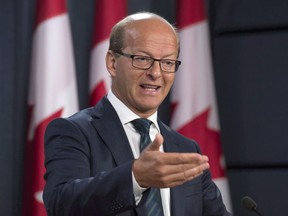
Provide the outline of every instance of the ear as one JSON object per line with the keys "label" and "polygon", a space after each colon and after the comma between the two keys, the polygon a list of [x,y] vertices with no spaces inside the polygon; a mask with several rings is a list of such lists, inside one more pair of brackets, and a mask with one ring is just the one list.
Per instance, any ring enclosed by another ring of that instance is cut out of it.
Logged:
{"label": "ear", "polygon": [[111,50],[108,50],[107,54],[106,52],[106,59],[105,57],[106,63],[106,67],[108,71],[112,77],[116,75],[116,59],[114,54]]}

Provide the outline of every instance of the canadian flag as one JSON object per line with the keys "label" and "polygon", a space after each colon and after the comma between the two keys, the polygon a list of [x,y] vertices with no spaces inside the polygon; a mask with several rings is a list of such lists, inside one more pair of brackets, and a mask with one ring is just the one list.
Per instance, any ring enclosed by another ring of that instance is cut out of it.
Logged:
{"label": "canadian flag", "polygon": [[24,181],[23,202],[23,216],[44,216],[46,213],[42,199],[43,188],[45,183],[43,177],[45,172],[44,161],[44,133],[47,125],[53,118],[69,116],[78,110],[78,105],[76,79],[71,36],[69,22],[65,0],[38,0],[36,3],[36,15],[35,28],[33,38],[29,96],[28,102],[29,110],[29,123],[27,141],[27,145],[25,149]]}
{"label": "canadian flag", "polygon": [[180,46],[180,59],[182,63],[176,75],[174,85],[171,94],[172,111],[171,122],[171,127],[186,136],[196,141],[200,146],[203,153],[209,157],[211,174],[213,179],[221,191],[226,208],[231,211],[230,195],[228,187],[228,182],[225,176],[225,166],[220,141],[220,134],[214,85],[210,50],[208,26],[207,20],[205,16],[204,0],[177,0],[177,27],[179,28]]}
{"label": "canadian flag", "polygon": [[111,83],[110,77],[107,71],[105,62],[105,58],[109,45],[109,38],[110,32],[112,28],[116,23],[127,15],[127,0],[97,0],[96,5],[94,26],[93,47],[91,52],[90,75],[90,91],[91,95],[90,100],[90,105],[95,105],[108,91],[110,87]]}

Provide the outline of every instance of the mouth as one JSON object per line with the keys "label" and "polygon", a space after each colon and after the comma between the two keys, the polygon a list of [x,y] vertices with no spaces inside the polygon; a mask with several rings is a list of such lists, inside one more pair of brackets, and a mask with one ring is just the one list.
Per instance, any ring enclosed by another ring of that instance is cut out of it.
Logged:
{"label": "mouth", "polygon": [[155,92],[159,91],[160,87],[161,86],[153,85],[144,84],[140,85],[141,88],[147,91],[151,92]]}

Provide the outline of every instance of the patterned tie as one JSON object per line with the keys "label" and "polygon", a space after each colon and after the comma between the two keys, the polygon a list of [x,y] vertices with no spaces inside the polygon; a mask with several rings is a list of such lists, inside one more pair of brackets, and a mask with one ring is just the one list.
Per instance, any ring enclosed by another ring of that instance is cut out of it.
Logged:
{"label": "patterned tie", "polygon": [[[156,188],[150,188],[150,193],[145,204],[147,211],[147,216],[163,216],[162,202],[161,201],[160,190]],[[137,131],[140,135],[140,151],[142,151],[147,145],[151,143],[151,140],[149,134],[150,126],[152,123],[150,120],[142,118],[138,119],[136,119],[132,121],[132,123]]]}

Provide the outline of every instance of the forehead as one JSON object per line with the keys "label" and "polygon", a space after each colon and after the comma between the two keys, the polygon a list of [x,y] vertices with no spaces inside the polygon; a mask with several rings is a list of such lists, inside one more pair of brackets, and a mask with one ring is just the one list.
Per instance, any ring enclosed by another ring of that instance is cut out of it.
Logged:
{"label": "forehead", "polygon": [[144,17],[146,18],[139,19],[135,19],[128,22],[125,28],[126,32],[131,33],[132,31],[134,32],[147,33],[152,34],[150,33],[155,33],[162,32],[166,34],[171,34],[171,36],[173,36],[177,37],[177,35],[173,27],[167,22],[166,21],[156,17]]}
{"label": "forehead", "polygon": [[125,29],[125,36],[126,46],[142,46],[140,45],[147,46],[164,46],[168,49],[170,47],[174,49],[178,49],[178,41],[177,34],[172,26],[166,22],[160,19],[156,18],[148,18],[144,19],[134,20],[127,25]]}

